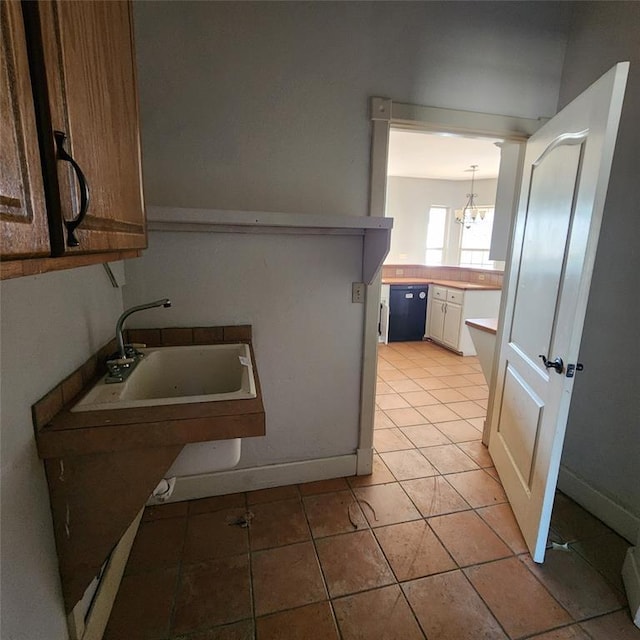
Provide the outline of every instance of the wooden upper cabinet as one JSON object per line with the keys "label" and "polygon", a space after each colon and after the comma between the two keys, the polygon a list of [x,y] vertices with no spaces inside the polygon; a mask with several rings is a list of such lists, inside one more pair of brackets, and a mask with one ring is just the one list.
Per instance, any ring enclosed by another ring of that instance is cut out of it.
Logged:
{"label": "wooden upper cabinet", "polygon": [[[47,102],[50,119],[42,118],[40,130],[49,200],[59,199],[49,207],[53,217],[51,238],[53,255],[145,248],[146,244],[145,218],[142,191],[141,163],[131,3],[110,0],[89,2],[51,1],[24,4],[27,14],[37,11],[37,15],[27,17],[31,29],[39,29],[40,51],[32,47],[34,57],[42,56],[42,66],[32,63],[34,87],[37,101]],[[71,246],[65,221],[71,221],[78,216],[82,199],[80,182],[71,162],[59,159],[61,133],[65,137],[63,148],[75,161],[86,179],[89,196],[86,216],[74,233],[79,246]],[[52,158],[56,168],[45,165]]]}
{"label": "wooden upper cabinet", "polygon": [[14,1],[3,1],[0,5],[0,232],[1,241],[0,250],[3,259],[50,255],[49,235],[34,109],[24,29],[20,4]]}

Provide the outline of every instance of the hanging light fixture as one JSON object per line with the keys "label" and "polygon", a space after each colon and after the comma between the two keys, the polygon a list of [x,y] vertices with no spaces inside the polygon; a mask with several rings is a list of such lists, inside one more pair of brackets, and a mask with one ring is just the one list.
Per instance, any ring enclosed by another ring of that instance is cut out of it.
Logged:
{"label": "hanging light fixture", "polygon": [[456,213],[456,221],[469,229],[479,216],[482,221],[486,215],[484,209],[479,209],[475,202],[477,195],[474,191],[475,175],[478,165],[470,165],[471,168],[466,171],[472,171],[471,186],[471,192],[466,194],[468,200],[462,210]]}

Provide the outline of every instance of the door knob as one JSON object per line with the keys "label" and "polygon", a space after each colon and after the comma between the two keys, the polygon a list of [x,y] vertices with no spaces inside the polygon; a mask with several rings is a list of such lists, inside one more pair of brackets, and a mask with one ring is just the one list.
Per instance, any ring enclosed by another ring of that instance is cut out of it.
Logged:
{"label": "door knob", "polygon": [[543,360],[544,367],[548,369],[552,368],[559,374],[563,373],[564,366],[563,361],[560,357],[556,357],[553,361],[547,359],[546,356],[542,354],[538,356]]}

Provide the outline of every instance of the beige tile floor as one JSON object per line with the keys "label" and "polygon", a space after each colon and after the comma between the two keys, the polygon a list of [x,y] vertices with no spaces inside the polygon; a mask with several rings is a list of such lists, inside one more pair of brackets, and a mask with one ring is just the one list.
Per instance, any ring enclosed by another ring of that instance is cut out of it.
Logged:
{"label": "beige tile floor", "polygon": [[[172,504],[146,510],[104,638],[110,640],[497,640],[528,638],[543,640],[639,640],[640,631],[630,622],[619,571],[628,543],[560,493],[556,498],[550,539],[557,544],[548,550],[544,566],[531,562],[489,455],[480,441],[488,391],[476,358],[462,358],[429,343],[397,343],[379,348],[374,470],[371,476],[345,478]],[[230,523],[248,512],[254,516],[248,529]]]}

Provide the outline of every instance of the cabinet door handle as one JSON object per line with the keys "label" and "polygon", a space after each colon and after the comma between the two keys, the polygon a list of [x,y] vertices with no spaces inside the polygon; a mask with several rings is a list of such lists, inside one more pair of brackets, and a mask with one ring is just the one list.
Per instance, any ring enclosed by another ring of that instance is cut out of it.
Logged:
{"label": "cabinet door handle", "polygon": [[77,162],[74,159],[64,148],[64,144],[67,137],[65,133],[60,131],[54,131],[54,135],[56,143],[57,159],[69,162],[73,168],[79,185],[80,193],[80,205],[78,215],[72,220],[63,220],[67,231],[67,244],[70,248],[79,246],[79,242],[76,237],[74,232],[84,219],[88,210],[90,199],[90,192],[88,183],[84,174]]}

